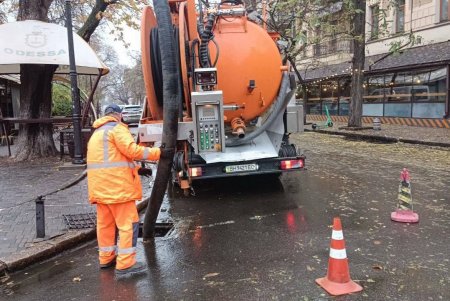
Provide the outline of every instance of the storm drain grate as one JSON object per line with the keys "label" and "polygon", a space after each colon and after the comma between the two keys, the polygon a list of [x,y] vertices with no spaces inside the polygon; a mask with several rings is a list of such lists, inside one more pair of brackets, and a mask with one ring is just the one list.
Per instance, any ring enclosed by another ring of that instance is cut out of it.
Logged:
{"label": "storm drain grate", "polygon": [[[155,225],[155,237],[165,237],[170,234],[170,233],[173,229],[173,223],[171,222],[156,222]],[[142,238],[143,236],[143,223],[140,223],[139,226],[139,232],[138,237]]]}
{"label": "storm drain grate", "polygon": [[70,229],[78,229],[95,228],[96,226],[96,213],[86,213],[84,214],[63,214],[64,220],[69,230]]}

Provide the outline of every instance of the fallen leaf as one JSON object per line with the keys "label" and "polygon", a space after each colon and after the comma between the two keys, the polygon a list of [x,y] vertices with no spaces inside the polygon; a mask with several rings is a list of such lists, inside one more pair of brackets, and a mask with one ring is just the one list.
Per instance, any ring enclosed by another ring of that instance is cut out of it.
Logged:
{"label": "fallen leaf", "polygon": [[210,273],[208,274],[203,277],[203,279],[211,277],[214,277],[220,274],[218,273]]}
{"label": "fallen leaf", "polygon": [[381,270],[384,268],[382,266],[378,265],[373,265],[372,268],[376,270]]}

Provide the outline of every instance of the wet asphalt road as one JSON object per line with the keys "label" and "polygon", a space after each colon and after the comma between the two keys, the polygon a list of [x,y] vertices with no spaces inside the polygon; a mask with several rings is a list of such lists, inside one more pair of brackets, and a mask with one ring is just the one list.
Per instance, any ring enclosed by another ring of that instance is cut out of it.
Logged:
{"label": "wet asphalt road", "polygon": [[[272,177],[250,177],[202,182],[196,185],[196,197],[185,198],[178,190],[171,191],[168,204],[170,213],[175,223],[175,229],[166,238],[157,238],[154,244],[144,246],[139,242],[138,258],[150,266],[145,275],[116,280],[113,271],[98,271],[95,242],[86,245],[12,276],[3,283],[0,298],[6,300],[344,300],[450,300],[449,277],[450,255],[450,205],[449,201],[450,173],[450,152],[444,149],[398,144],[387,145],[353,141],[320,134],[306,133],[291,139],[306,151],[308,170],[300,173],[284,174],[280,179]],[[315,284],[315,279],[326,275],[332,220],[336,216],[341,216],[352,278],[365,288],[361,293],[332,298]],[[390,214],[396,206],[399,173],[403,167],[409,168],[412,176],[412,193],[415,211],[420,215],[420,224],[403,224],[390,222]]]}

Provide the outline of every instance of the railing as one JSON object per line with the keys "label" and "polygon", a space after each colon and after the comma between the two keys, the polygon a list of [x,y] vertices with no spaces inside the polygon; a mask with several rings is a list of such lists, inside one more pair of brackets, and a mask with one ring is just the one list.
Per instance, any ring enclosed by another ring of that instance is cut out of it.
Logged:
{"label": "railing", "polygon": [[333,39],[322,43],[313,45],[313,56],[320,56],[333,54],[338,53],[352,53],[353,51],[353,45],[352,40],[347,40]]}

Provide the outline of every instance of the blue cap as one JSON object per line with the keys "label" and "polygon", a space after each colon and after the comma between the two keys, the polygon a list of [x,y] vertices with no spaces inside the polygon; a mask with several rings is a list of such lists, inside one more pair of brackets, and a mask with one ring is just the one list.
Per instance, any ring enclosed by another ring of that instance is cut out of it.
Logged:
{"label": "blue cap", "polygon": [[108,105],[105,109],[104,114],[106,115],[112,113],[121,113],[122,111],[122,110],[118,105],[114,104],[112,104]]}

